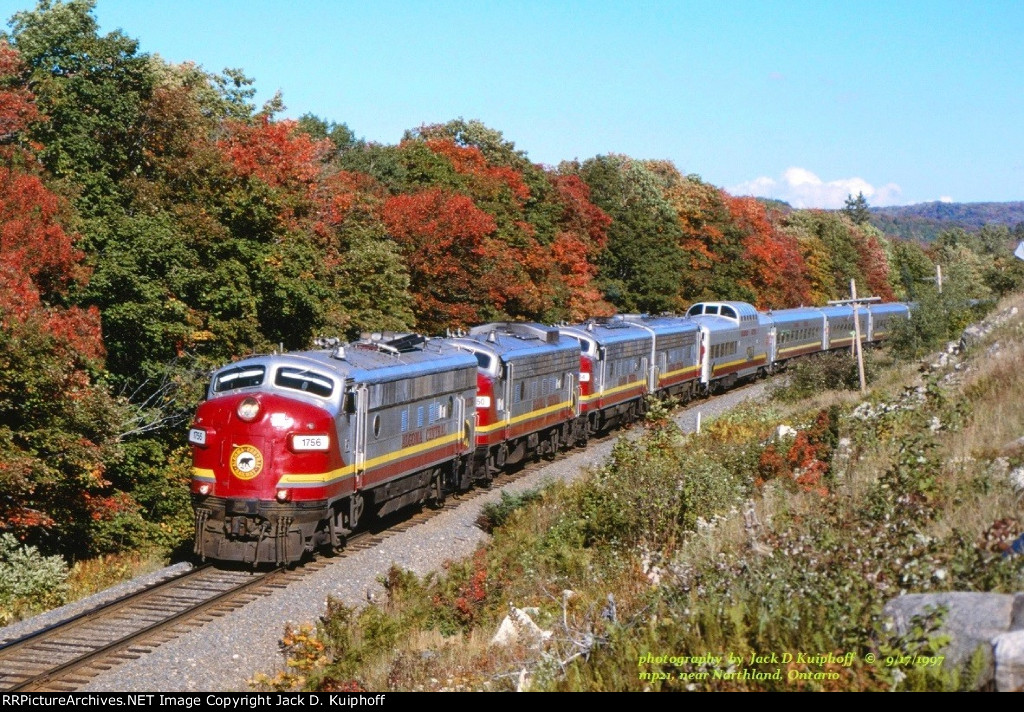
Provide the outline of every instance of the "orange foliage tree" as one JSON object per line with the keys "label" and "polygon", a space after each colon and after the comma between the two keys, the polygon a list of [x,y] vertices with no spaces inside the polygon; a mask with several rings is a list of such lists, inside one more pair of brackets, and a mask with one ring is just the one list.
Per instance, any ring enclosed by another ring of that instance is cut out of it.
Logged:
{"label": "orange foliage tree", "polygon": [[756,294],[756,306],[760,309],[785,308],[793,307],[808,303],[810,292],[805,266],[798,242],[794,237],[778,229],[770,219],[767,210],[763,204],[753,198],[728,196],[726,200],[734,223],[742,234],[743,256],[746,272],[743,282]]}
{"label": "orange foliage tree", "polygon": [[[596,271],[594,260],[604,247],[610,218],[590,202],[588,187],[576,177],[561,177],[532,164],[499,134],[476,122],[459,122],[425,127],[409,133],[393,154],[401,168],[387,183],[394,196],[387,201],[383,213],[388,232],[406,257],[419,329],[437,331],[497,318],[521,318],[551,321],[581,318],[610,310],[593,284]],[[467,206],[467,214],[457,221],[444,214],[453,204]],[[428,204],[441,211],[432,220],[423,211]],[[460,255],[471,256],[457,265]]]}
{"label": "orange foliage tree", "polygon": [[476,207],[470,197],[432,188],[415,193],[396,195],[388,199],[383,208],[383,217],[389,233],[406,256],[416,308],[418,327],[429,333],[443,332],[447,328],[466,327],[491,317],[504,303],[505,290],[511,286],[503,280],[496,264],[500,251],[489,237],[496,227],[493,217]]}

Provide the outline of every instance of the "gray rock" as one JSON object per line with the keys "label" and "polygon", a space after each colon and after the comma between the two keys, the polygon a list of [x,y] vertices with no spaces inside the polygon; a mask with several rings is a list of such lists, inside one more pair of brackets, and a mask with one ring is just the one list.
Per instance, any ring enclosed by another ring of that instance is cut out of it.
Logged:
{"label": "gray rock", "polygon": [[534,611],[533,615],[537,615],[537,609],[520,609],[509,603],[509,614],[504,618],[492,639],[490,644],[504,646],[520,642],[524,642],[539,647],[553,635],[552,631],[543,630],[534,622],[529,611]]}
{"label": "gray rock", "polygon": [[928,609],[943,607],[948,608],[940,634],[950,636],[950,642],[940,653],[945,655],[944,666],[947,670],[961,669],[979,650],[983,659],[981,678],[975,682],[979,688],[990,685],[996,677],[996,662],[993,646],[993,640],[1006,632],[1024,630],[1024,594],[1006,594],[963,592],[946,592],[930,594],[910,594],[889,600],[883,609],[896,633],[903,634],[908,631],[915,616],[926,614]]}
{"label": "gray rock", "polygon": [[963,348],[968,348],[976,344],[985,336],[986,332],[984,329],[976,325],[973,325],[966,328],[962,333],[961,340],[961,344]]}
{"label": "gray rock", "polygon": [[995,682],[997,691],[1024,691],[1024,630],[1017,630],[995,636],[993,643],[996,670],[995,674]]}

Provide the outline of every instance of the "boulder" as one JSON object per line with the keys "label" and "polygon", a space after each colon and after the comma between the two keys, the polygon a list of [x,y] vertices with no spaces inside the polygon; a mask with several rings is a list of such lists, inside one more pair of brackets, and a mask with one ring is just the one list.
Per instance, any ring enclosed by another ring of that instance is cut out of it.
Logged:
{"label": "boulder", "polygon": [[995,683],[997,691],[1024,691],[1024,630],[1016,630],[1006,633],[1000,634],[993,639],[993,643],[995,663]]}
{"label": "boulder", "polygon": [[939,635],[948,635],[951,641],[939,653],[945,656],[943,664],[948,670],[961,669],[979,650],[983,658],[982,677],[976,682],[979,687],[989,686],[997,676],[997,662],[994,650],[994,640],[1007,632],[1024,630],[1024,594],[1008,594],[965,592],[947,592],[927,594],[908,594],[888,601],[883,611],[890,618],[893,629],[900,635],[908,631],[915,616],[927,614],[928,610],[944,606],[948,609]]}
{"label": "boulder", "polygon": [[522,642],[539,647],[552,636],[552,632],[541,629],[533,620],[530,615],[531,611],[535,616],[540,612],[536,609],[521,609],[509,604],[509,614],[503,619],[491,641],[492,645],[507,645]]}

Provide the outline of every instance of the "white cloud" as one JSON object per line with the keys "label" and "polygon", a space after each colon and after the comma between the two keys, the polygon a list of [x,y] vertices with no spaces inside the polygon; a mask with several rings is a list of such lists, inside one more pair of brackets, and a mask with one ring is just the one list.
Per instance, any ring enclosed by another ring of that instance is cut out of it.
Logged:
{"label": "white cloud", "polygon": [[810,170],[798,167],[789,167],[778,180],[763,176],[728,188],[728,192],[734,195],[750,195],[786,201],[796,208],[812,208],[835,209],[844,207],[847,196],[863,193],[871,206],[898,204],[902,189],[895,182],[876,187],[859,177],[843,178],[825,182]]}
{"label": "white cloud", "polygon": [[939,198],[939,202],[946,203],[950,203],[954,202],[952,197],[948,196],[942,196]]}

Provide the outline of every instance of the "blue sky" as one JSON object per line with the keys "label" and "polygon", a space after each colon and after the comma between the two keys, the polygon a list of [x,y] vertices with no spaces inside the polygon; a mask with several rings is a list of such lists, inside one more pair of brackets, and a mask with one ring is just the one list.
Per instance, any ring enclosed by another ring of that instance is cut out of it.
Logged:
{"label": "blue sky", "polygon": [[[502,133],[535,162],[551,165],[608,153],[672,160],[678,168],[732,192],[785,199],[797,207],[841,207],[847,195],[863,191],[873,206],[944,200],[963,202],[1024,200],[1024,2],[911,1],[805,2],[797,0],[705,2],[499,1],[204,0],[97,0],[95,13],[103,32],[119,29],[140,42],[140,49],[174,62],[192,61],[213,72],[236,66],[254,79],[261,103],[280,89],[290,118],[309,112],[349,126],[359,138],[396,144],[405,129],[460,117],[479,120]],[[0,0],[2,19],[34,6],[33,0]]]}

